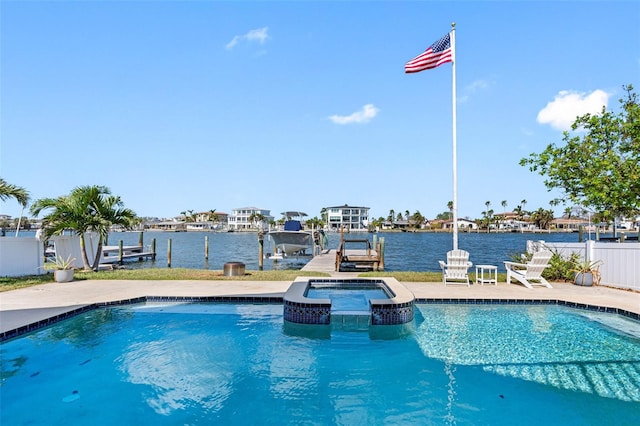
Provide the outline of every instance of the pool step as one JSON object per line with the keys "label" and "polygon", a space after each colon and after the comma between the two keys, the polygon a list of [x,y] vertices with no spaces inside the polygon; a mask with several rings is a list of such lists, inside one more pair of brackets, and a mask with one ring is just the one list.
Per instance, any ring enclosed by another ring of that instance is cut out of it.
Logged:
{"label": "pool step", "polygon": [[365,331],[369,329],[370,323],[370,312],[366,311],[331,311],[331,325],[333,329],[338,329],[350,331]]}

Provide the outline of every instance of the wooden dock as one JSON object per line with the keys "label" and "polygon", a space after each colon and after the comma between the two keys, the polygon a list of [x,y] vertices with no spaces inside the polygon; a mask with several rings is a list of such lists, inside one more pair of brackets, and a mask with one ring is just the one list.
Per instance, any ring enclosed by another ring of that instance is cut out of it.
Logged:
{"label": "wooden dock", "polygon": [[144,251],[144,246],[122,246],[122,250],[120,246],[103,246],[102,257],[100,261],[101,264],[106,264],[121,263],[125,260],[137,259],[140,261],[147,259],[155,259],[156,254],[151,251]]}
{"label": "wooden dock", "polygon": [[[339,272],[344,271],[367,271],[372,270],[376,271],[384,269],[384,263],[380,254],[380,250],[379,243],[375,250],[372,247],[371,242],[367,239],[346,239],[343,237],[336,252],[335,261],[335,271]],[[352,248],[353,246],[361,247],[363,248]]]}
{"label": "wooden dock", "polygon": [[318,272],[333,273],[335,269],[335,250],[325,250],[319,254],[315,256],[306,264],[300,269],[303,271],[311,271]]}
{"label": "wooden dock", "polygon": [[[359,272],[372,270],[379,271],[384,270],[384,241],[376,243],[376,249],[374,250],[370,241],[366,239],[347,239],[341,238],[341,242],[338,250],[326,250],[315,256],[300,270],[305,271],[312,271],[329,273],[333,275],[340,273]],[[354,244],[364,246],[364,248],[351,248]]]}

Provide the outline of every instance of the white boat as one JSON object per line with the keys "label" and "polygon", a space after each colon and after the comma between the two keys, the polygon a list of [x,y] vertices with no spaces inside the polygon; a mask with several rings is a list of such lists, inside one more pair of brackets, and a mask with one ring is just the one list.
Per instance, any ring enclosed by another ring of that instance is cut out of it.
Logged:
{"label": "white boat", "polygon": [[284,230],[270,231],[268,234],[275,244],[277,251],[285,255],[304,254],[305,250],[313,248],[313,236],[312,232],[303,230],[303,226],[301,220],[307,213],[295,211],[282,212],[285,217]]}

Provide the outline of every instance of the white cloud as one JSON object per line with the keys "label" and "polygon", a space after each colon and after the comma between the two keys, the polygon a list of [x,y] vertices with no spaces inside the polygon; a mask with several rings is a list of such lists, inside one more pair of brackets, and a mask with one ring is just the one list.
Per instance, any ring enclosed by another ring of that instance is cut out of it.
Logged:
{"label": "white cloud", "polygon": [[367,123],[377,115],[380,110],[372,104],[365,104],[361,110],[355,112],[350,115],[346,116],[333,115],[327,118],[334,123],[344,125],[342,124],[361,123]]}
{"label": "white cloud", "polygon": [[596,114],[600,112],[603,106],[607,107],[610,94],[602,90],[598,89],[588,94],[584,93],[569,91],[561,91],[555,96],[554,100],[548,103],[537,115],[537,122],[541,124],[549,124],[552,128],[563,131],[570,129],[577,117],[586,114]]}
{"label": "white cloud", "polygon": [[486,90],[490,87],[490,83],[485,80],[476,80],[471,83],[465,86],[462,91],[462,95],[457,98],[458,102],[462,104],[466,103],[470,98],[471,96],[481,90]]}
{"label": "white cloud", "polygon": [[486,89],[489,87],[489,83],[487,81],[483,80],[475,80],[475,81],[465,87],[465,91],[467,92],[474,93],[482,89]]}
{"label": "white cloud", "polygon": [[261,46],[266,42],[269,37],[268,32],[268,27],[265,27],[257,29],[253,29],[249,31],[243,35],[238,35],[234,36],[232,40],[226,44],[225,48],[229,50],[233,49],[237,44],[244,40],[251,42],[258,42]]}

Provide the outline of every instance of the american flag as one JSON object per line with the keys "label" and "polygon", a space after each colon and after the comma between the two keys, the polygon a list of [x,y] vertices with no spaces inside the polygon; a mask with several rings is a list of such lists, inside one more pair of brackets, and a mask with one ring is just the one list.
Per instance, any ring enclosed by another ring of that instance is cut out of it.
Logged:
{"label": "american flag", "polygon": [[449,33],[434,43],[424,52],[420,55],[412,59],[405,64],[405,73],[413,73],[435,68],[447,62],[452,62],[452,52]]}

